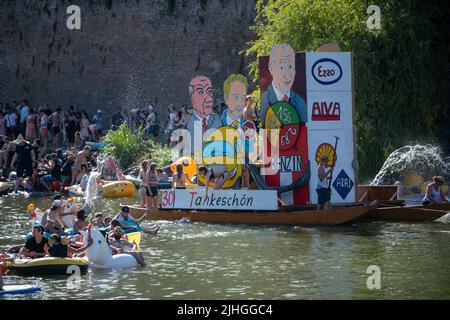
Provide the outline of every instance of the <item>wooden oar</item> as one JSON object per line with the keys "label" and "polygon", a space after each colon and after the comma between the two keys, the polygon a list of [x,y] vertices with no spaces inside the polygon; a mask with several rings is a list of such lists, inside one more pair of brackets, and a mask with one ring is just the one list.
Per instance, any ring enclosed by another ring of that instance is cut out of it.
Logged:
{"label": "wooden oar", "polygon": [[148,208],[144,215],[139,219],[141,219],[139,223],[137,224],[138,228],[142,222],[149,212],[150,212],[151,208]]}
{"label": "wooden oar", "polygon": [[333,173],[337,158],[337,144],[340,139],[339,137],[335,136],[336,140],[335,141],[334,156],[332,168],[330,176],[329,184],[328,189],[331,193],[331,185],[332,181]]}

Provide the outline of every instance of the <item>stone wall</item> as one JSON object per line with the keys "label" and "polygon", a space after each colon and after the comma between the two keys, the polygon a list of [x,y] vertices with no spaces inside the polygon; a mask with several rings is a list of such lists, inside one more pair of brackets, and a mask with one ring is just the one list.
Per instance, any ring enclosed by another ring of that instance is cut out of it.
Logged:
{"label": "stone wall", "polygon": [[[249,28],[256,14],[254,8],[256,0],[90,0],[69,1],[65,0],[4,0],[0,5],[0,101],[9,101],[27,98],[33,107],[48,102],[52,107],[73,105],[93,111],[101,106],[107,116],[117,106],[143,106],[156,102],[164,113],[168,104],[189,104],[188,83],[193,76],[201,74],[211,77],[216,95],[216,105],[223,101],[222,84],[228,74],[237,72],[247,75],[247,59],[239,53],[253,36]],[[66,26],[67,15],[66,10],[72,3],[81,7],[81,30],[69,30]]]}

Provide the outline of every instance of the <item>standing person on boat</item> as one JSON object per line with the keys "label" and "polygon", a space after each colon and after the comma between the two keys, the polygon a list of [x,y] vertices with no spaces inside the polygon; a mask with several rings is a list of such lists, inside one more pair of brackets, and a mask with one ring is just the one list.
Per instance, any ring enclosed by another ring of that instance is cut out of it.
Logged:
{"label": "standing person on boat", "polygon": [[158,186],[159,180],[158,173],[156,170],[156,163],[152,163],[149,170],[148,171],[148,187],[150,190],[150,194],[151,204],[153,208],[157,209],[158,207]]}
{"label": "standing person on boat", "polygon": [[176,167],[177,172],[176,173],[172,178],[172,188],[177,189],[186,189],[186,181],[192,182],[189,178],[187,174],[183,172],[183,166],[182,164],[178,164]]}
{"label": "standing person on boat", "polygon": [[221,189],[226,180],[229,178],[230,174],[227,170],[226,166],[222,164],[213,164],[205,166],[199,166],[198,171],[199,175],[205,178],[206,182],[205,181],[206,191],[206,195],[208,195],[209,184],[213,179],[215,182],[214,190],[218,190]]}
{"label": "standing person on boat", "polygon": [[157,172],[157,165],[153,162],[150,166],[148,174],[148,184],[150,192],[151,203],[153,207],[153,208],[157,209],[158,207],[158,188],[159,178]]}
{"label": "standing person on boat", "polygon": [[326,210],[331,208],[331,191],[329,188],[329,182],[333,167],[326,169],[326,166],[329,160],[328,155],[323,155],[320,162],[317,170],[318,174],[318,182],[316,191],[318,195],[318,205],[317,210],[322,210],[320,209]]}
{"label": "standing person on boat", "polygon": [[141,163],[141,168],[139,172],[138,177],[141,181],[141,183],[139,189],[141,200],[141,207],[144,207],[149,208],[150,206],[150,192],[148,184],[148,162],[149,161],[145,160]]}
{"label": "standing person on boat", "polygon": [[428,184],[425,196],[423,200],[423,205],[436,204],[448,203],[449,202],[445,197],[442,187],[444,183],[444,178],[441,176],[434,176],[433,178],[434,182],[432,183]]}
{"label": "standing person on boat", "polygon": [[48,243],[47,239],[43,235],[44,231],[44,227],[41,225],[37,225],[33,227],[32,237],[26,241],[24,247],[20,250],[20,254],[25,257],[36,258],[45,256],[45,252],[44,247]]}

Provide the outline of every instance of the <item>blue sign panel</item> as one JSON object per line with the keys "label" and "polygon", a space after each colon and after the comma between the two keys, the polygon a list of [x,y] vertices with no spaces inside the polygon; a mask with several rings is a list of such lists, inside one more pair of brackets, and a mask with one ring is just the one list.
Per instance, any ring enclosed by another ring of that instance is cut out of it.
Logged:
{"label": "blue sign panel", "polygon": [[336,190],[341,197],[341,198],[345,200],[345,199],[353,187],[354,183],[344,170],[342,170],[336,178],[333,184],[334,189]]}

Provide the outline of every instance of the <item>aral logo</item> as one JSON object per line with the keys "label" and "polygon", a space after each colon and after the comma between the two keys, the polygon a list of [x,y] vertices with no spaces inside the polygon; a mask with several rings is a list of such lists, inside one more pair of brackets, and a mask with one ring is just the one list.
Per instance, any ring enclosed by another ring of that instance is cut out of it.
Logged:
{"label": "aral logo", "polygon": [[339,81],[342,77],[342,69],[339,63],[329,58],[324,58],[315,62],[313,66],[311,71],[313,76],[316,81],[323,85],[330,85],[335,83]]}

